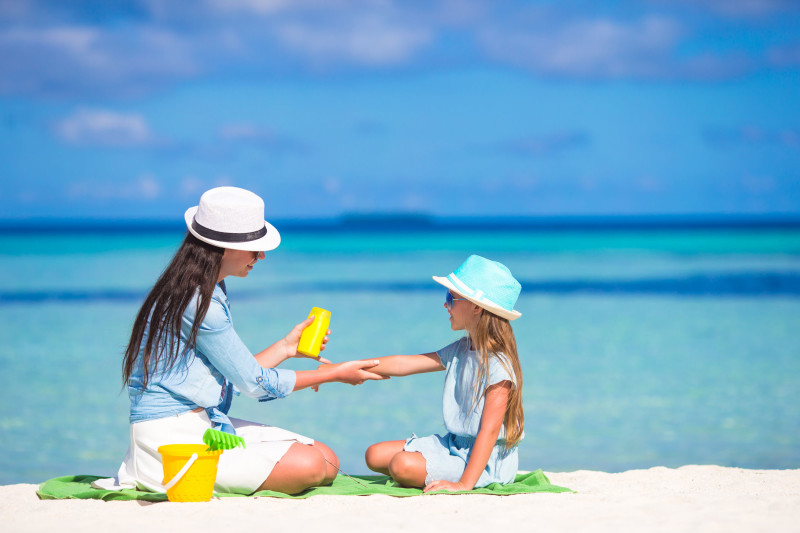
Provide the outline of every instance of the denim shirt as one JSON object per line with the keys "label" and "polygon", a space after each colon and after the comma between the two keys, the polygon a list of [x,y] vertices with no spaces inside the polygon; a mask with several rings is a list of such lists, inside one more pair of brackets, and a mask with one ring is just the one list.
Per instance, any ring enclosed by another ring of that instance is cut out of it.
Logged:
{"label": "denim shirt", "polygon": [[164,369],[162,363],[156,373],[151,372],[146,389],[142,387],[143,380],[142,347],[129,383],[130,423],[170,416],[190,411],[198,407],[204,408],[215,427],[231,433],[235,432],[227,416],[233,395],[240,392],[262,402],[287,396],[295,387],[295,371],[261,367],[234,330],[227,296],[222,282],[215,287],[209,308],[199,328],[196,340],[196,349],[187,348],[187,342],[195,316],[199,292],[192,300],[183,314],[180,338],[180,355],[172,368]]}

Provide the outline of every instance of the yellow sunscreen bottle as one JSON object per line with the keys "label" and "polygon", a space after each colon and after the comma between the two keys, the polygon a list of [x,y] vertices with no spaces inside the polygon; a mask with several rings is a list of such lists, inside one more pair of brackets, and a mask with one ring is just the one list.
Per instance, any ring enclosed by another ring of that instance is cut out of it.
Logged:
{"label": "yellow sunscreen bottle", "polygon": [[315,316],[314,321],[307,327],[302,332],[298,347],[298,352],[311,357],[319,357],[322,341],[326,334],[329,327],[331,313],[323,308],[313,307],[308,317]]}

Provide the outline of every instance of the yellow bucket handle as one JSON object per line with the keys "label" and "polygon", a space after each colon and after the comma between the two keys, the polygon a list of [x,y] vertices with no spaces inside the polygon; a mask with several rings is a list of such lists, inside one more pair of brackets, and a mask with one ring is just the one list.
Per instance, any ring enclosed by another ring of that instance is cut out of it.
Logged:
{"label": "yellow bucket handle", "polygon": [[171,489],[174,485],[178,483],[194,462],[198,459],[198,453],[193,453],[186,463],[176,475],[167,483],[164,486],[165,491]]}

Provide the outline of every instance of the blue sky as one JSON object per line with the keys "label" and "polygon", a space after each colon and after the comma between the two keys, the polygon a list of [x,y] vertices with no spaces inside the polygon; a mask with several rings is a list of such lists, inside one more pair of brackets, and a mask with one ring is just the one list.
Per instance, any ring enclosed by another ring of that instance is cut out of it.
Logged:
{"label": "blue sky", "polygon": [[235,184],[263,195],[269,218],[330,217],[352,212],[420,212],[443,216],[660,215],[799,215],[800,199],[800,4],[790,0],[737,0],[544,1],[538,2],[475,1],[226,0],[50,1],[0,0],[0,218],[170,219],[178,217],[209,187]]}

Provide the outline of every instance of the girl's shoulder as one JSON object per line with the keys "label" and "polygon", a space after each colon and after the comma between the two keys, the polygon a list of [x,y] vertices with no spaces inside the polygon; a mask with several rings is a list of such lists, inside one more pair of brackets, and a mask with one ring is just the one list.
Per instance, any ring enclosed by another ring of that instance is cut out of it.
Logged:
{"label": "girl's shoulder", "polygon": [[440,359],[443,365],[454,358],[467,353],[470,351],[470,343],[468,337],[463,337],[442,348],[436,352]]}
{"label": "girl's shoulder", "polygon": [[501,364],[506,364],[511,365],[511,359],[503,352],[489,352],[489,360],[497,362]]}
{"label": "girl's shoulder", "polygon": [[502,381],[509,380],[515,385],[517,384],[517,378],[515,374],[515,370],[511,360],[504,352],[491,352],[488,359],[490,382],[492,384]]}

